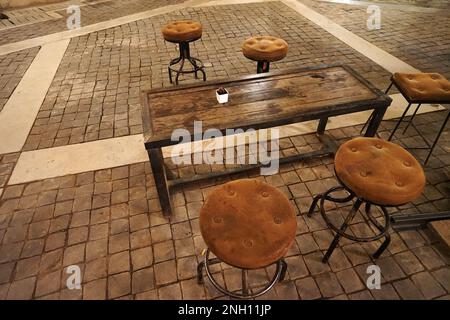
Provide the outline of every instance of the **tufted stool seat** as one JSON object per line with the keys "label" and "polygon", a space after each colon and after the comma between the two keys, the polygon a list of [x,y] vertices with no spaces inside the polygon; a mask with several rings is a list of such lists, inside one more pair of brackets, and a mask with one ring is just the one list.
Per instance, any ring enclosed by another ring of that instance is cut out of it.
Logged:
{"label": "tufted stool seat", "polygon": [[[412,104],[418,104],[403,131],[403,135],[406,132],[422,104],[427,103],[435,103],[450,104],[450,81],[448,80],[442,75],[438,73],[394,73],[391,78],[391,83],[385,92],[388,93],[393,84],[395,85],[403,96],[409,103],[400,118],[397,122],[388,139],[390,141],[399,127],[410,108]],[[430,149],[424,163],[426,165],[450,117],[450,111],[449,111],[432,145],[430,145],[426,139],[422,137],[428,147],[414,148],[417,149]],[[362,132],[369,122],[373,114],[371,116],[363,127],[361,131]],[[420,131],[417,132],[421,135]]]}
{"label": "tufted stool seat", "polygon": [[395,73],[392,78],[399,90],[412,102],[424,103],[428,101],[435,103],[439,102],[446,103],[450,102],[450,82],[443,76],[437,73],[419,73],[415,74]]}
{"label": "tufted stool seat", "polygon": [[[217,288],[225,293],[235,297],[254,297],[264,293],[277,281],[284,277],[285,265],[283,258],[295,239],[297,225],[295,211],[291,203],[281,191],[267,184],[255,179],[243,179],[224,184],[214,189],[209,195],[200,212],[200,231],[209,250],[218,258],[216,262],[223,262],[234,267],[244,270],[263,268],[275,263],[279,266],[276,276],[267,290],[259,294],[248,296],[243,287],[243,295],[237,295],[229,292],[225,292],[223,288]],[[206,257],[204,264],[208,272],[208,257]],[[214,285],[214,280],[210,278]]]}
{"label": "tufted stool seat", "polygon": [[[369,242],[384,238],[386,239],[372,256],[377,259],[384,251],[390,243],[389,229],[390,225],[390,216],[385,206],[399,206],[415,200],[423,191],[426,181],[423,169],[417,160],[402,147],[393,143],[376,138],[364,137],[358,137],[346,142],[340,146],[335,155],[335,173],[341,185],[334,187],[323,193],[315,196],[308,213],[308,217],[312,215],[316,207],[319,206],[320,212],[328,227],[335,232],[335,236],[323,258],[323,263],[328,260],[342,237],[359,242]],[[325,201],[340,203],[349,202],[356,198],[349,213],[340,227],[336,226],[328,217],[325,211]],[[363,220],[369,225],[369,229],[376,230],[374,235],[365,234],[361,236],[345,232],[358,212],[363,216]],[[381,208],[382,220],[374,216],[371,210],[372,205]],[[359,212],[360,206],[365,203],[365,211]],[[335,193],[344,191],[349,195],[343,196]]]}
{"label": "tufted stool seat", "polygon": [[182,21],[175,21],[169,23],[163,27],[162,32],[163,36],[166,41],[178,43],[183,42],[189,42],[194,41],[202,37],[202,26],[199,22],[188,20]]}
{"label": "tufted stool seat", "polygon": [[358,197],[376,204],[388,206],[396,206],[404,204],[414,200],[421,194],[425,185],[425,176],[422,168],[418,161],[408,152],[403,148],[396,144],[376,138],[359,137],[351,140],[341,145],[335,156],[335,172],[340,181]]}
{"label": "tufted stool seat", "polygon": [[[190,52],[189,43],[200,39],[202,35],[202,25],[198,22],[190,20],[182,20],[180,21],[174,21],[167,24],[161,29],[163,37],[166,41],[179,44],[180,56],[171,60],[169,64],[168,70],[170,83],[173,83],[172,76],[172,72],[176,72],[175,83],[178,84],[180,74],[194,73],[196,78],[198,78],[198,72],[201,72],[203,76],[203,80],[206,81],[206,74],[204,70],[204,66],[201,60],[190,56]],[[176,69],[172,66],[179,64],[181,65]]]}
{"label": "tufted stool seat", "polygon": [[283,59],[286,55],[288,51],[288,44],[282,39],[276,37],[270,36],[255,36],[249,38],[245,40],[242,46],[242,51],[244,56],[254,61],[258,61],[258,73],[265,72],[269,71],[269,63]]}

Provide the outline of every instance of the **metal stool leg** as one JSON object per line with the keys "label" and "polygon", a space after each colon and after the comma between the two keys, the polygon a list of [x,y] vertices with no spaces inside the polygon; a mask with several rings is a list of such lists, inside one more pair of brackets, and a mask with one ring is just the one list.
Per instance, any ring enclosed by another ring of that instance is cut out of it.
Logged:
{"label": "metal stool leg", "polygon": [[450,117],[450,110],[449,110],[445,120],[444,121],[441,127],[437,136],[434,141],[430,151],[424,163],[426,165],[437,143]]}
{"label": "metal stool leg", "polygon": [[269,72],[270,64],[270,62],[266,61],[258,61],[257,64],[257,72],[258,74],[261,73]]}
{"label": "metal stool leg", "polygon": [[323,195],[321,194],[315,196],[308,212],[307,216],[310,217],[311,217],[314,212],[314,211],[318,204],[318,201],[321,199]]}
{"label": "metal stool leg", "polygon": [[[202,284],[204,283],[203,278],[203,268],[205,267],[206,263],[206,259],[198,263],[197,268],[197,282],[198,284]],[[217,264],[222,262],[217,258],[211,258],[213,259],[208,259],[208,264],[212,265]]]}
{"label": "metal stool leg", "polygon": [[197,80],[198,78],[198,67],[196,62],[194,58],[190,57],[188,59],[190,62],[194,67],[194,75]]}
{"label": "metal stool leg", "polygon": [[374,260],[375,259],[378,259],[380,256],[388,246],[390,244],[391,238],[389,233],[387,232],[385,236],[385,240],[378,249],[373,255]]}
{"label": "metal stool leg", "polygon": [[370,210],[371,208],[371,203],[366,203],[365,210],[367,217],[368,217],[370,222],[382,233],[384,233],[385,240],[373,255],[373,259],[378,259],[380,256],[388,246],[390,244],[391,238],[389,233],[388,230],[390,226],[390,217],[385,207],[381,206],[380,207],[382,210],[386,224],[384,227],[373,217]]}
{"label": "metal stool leg", "polygon": [[175,83],[177,86],[179,83],[179,76],[182,72],[182,70],[184,66],[185,59],[183,58],[182,57],[180,69],[176,72]]}
{"label": "metal stool leg", "polygon": [[421,105],[421,103],[419,103],[410,119],[407,124],[407,125],[403,131],[403,134],[405,134],[405,133],[409,127],[413,120]]}
{"label": "metal stool leg", "polygon": [[199,66],[197,62],[197,61],[201,63],[201,61],[199,59],[191,57],[192,61],[196,62],[193,64],[195,68],[196,79],[198,76],[197,77],[198,72],[201,72],[203,76],[203,81],[206,81],[206,74],[203,66]]}
{"label": "metal stool leg", "polygon": [[203,278],[203,269],[205,265],[205,261],[201,261],[197,266],[197,282],[198,284],[202,284],[204,283]]}
{"label": "metal stool leg", "polygon": [[281,263],[281,273],[279,278],[279,282],[282,282],[285,278],[286,273],[287,269],[287,264],[283,258],[281,261],[280,259]]}
{"label": "metal stool leg", "polygon": [[243,269],[242,270],[242,291],[243,295],[248,295],[249,290],[248,289],[247,274],[247,270]]}
{"label": "metal stool leg", "polygon": [[[358,198],[346,218],[340,229],[340,230],[343,234],[347,228],[348,227],[350,222],[351,222],[358,211],[363,201],[359,199]],[[337,232],[332,242],[322,260],[325,264],[328,261],[331,255],[340,241],[341,235]]]}
{"label": "metal stool leg", "polygon": [[410,102],[400,118],[392,132],[389,138],[388,137],[388,141],[392,141],[391,140],[393,137],[395,133],[402,121],[404,117],[408,111],[411,106],[411,104]]}

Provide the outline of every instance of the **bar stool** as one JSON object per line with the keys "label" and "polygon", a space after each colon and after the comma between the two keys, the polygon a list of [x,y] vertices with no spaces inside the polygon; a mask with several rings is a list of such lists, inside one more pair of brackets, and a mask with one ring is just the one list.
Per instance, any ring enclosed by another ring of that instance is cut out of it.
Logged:
{"label": "bar stool", "polygon": [[[203,283],[202,271],[204,266],[207,276],[218,291],[235,298],[254,298],[267,292],[274,286],[276,282],[284,279],[287,265],[283,258],[295,239],[297,222],[293,206],[282,192],[267,184],[255,179],[243,179],[227,183],[216,188],[211,192],[200,212],[200,230],[207,247],[204,261],[200,262],[197,269],[197,279],[199,284]],[[210,265],[223,262],[242,271],[242,293],[229,291],[218,284],[211,272]],[[276,263],[276,272],[272,279],[264,288],[254,292],[249,292],[247,281],[247,271],[267,267]],[[210,252],[218,258],[209,259]]]}
{"label": "bar stool", "polygon": [[[322,261],[326,263],[342,237],[359,242],[367,242],[385,238],[384,242],[374,254],[373,258],[378,258],[391,242],[389,233],[390,219],[386,207],[403,205],[419,197],[423,190],[426,179],[422,167],[412,155],[399,145],[376,138],[358,137],[346,142],[340,146],[335,156],[335,173],[341,185],[332,188],[322,194],[316,195],[307,214],[310,218],[320,201],[320,212],[328,227],[335,231],[335,236]],[[340,203],[352,201],[355,197],[356,199],[350,211],[339,228],[332,223],[325,212],[325,201]],[[358,237],[345,232],[347,228],[357,213],[362,204],[365,204],[365,210],[361,213],[365,221],[370,227],[371,223],[378,231],[374,236],[364,237]],[[383,223],[379,222],[373,215],[371,211],[372,205],[380,208],[383,214]],[[341,192],[345,190],[348,196],[332,196],[336,192]]]}
{"label": "bar stool", "polygon": [[270,63],[276,61],[283,59],[286,55],[288,50],[288,44],[282,39],[271,36],[255,36],[249,38],[245,40],[242,46],[242,51],[245,57],[249,59],[257,62],[257,73],[263,73],[269,71]]}
{"label": "bar stool", "polygon": [[[391,140],[406,115],[412,104],[418,104],[408,123],[403,131],[405,133],[420,108],[421,104],[428,103],[435,103],[450,104],[450,82],[445,77],[438,73],[418,73],[414,74],[398,73],[394,73],[391,78],[391,83],[386,91],[386,94],[394,84],[403,96],[409,103],[397,123],[388,140]],[[418,149],[430,149],[430,150],[424,163],[426,165],[444,129],[450,117],[450,111],[449,111],[432,145],[430,145],[426,139],[423,139],[426,143],[428,147]],[[370,117],[362,129],[362,132],[370,120]],[[410,148],[414,150],[418,148]]]}
{"label": "bar stool", "polygon": [[[200,59],[196,58],[190,56],[190,52],[189,43],[200,39],[202,35],[202,25],[197,22],[189,20],[183,21],[175,21],[165,25],[162,31],[163,36],[166,41],[179,44],[180,56],[171,60],[168,67],[170,83],[173,83],[172,78],[172,71],[176,72],[175,83],[178,85],[179,74],[194,73],[197,80],[199,71],[203,74],[203,81],[206,81],[206,74],[204,70],[204,66]],[[185,64],[186,60],[192,65],[192,69],[184,70]],[[180,67],[176,69],[172,66],[179,64],[180,62]]]}

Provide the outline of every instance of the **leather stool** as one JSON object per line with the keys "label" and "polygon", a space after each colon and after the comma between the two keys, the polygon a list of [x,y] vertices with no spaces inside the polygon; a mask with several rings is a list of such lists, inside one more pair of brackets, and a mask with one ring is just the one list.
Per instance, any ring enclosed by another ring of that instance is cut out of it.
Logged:
{"label": "leather stool", "polygon": [[269,72],[270,62],[277,61],[282,59],[286,56],[288,49],[288,44],[282,39],[271,36],[255,36],[245,40],[242,46],[242,50],[245,57],[254,61],[257,61],[257,73]]}
{"label": "leather stool", "polygon": [[[189,43],[200,39],[202,35],[202,25],[197,22],[189,20],[183,21],[175,21],[165,25],[162,31],[163,36],[166,41],[179,44],[180,56],[171,60],[168,67],[170,83],[173,83],[172,78],[172,71],[176,72],[175,83],[178,85],[179,74],[194,73],[196,78],[198,78],[198,72],[203,73],[203,81],[206,81],[206,75],[203,64],[199,59],[190,56],[190,52]],[[186,60],[191,64],[193,68],[189,70],[184,70],[185,64]],[[172,66],[177,64],[180,63],[180,67],[176,69]]]}
{"label": "leather stool", "polygon": [[[243,179],[224,184],[214,189],[209,195],[200,212],[200,230],[207,247],[205,258],[198,266],[197,272],[197,279],[199,284],[203,283],[202,271],[205,266],[207,276],[219,291],[234,298],[252,298],[262,295],[271,289],[277,281],[283,281],[287,266],[283,258],[295,239],[297,222],[293,206],[282,192],[267,184],[255,179]],[[242,293],[228,291],[216,282],[210,270],[210,265],[222,262],[242,270]],[[247,281],[247,270],[264,268],[276,263],[276,272],[270,283],[262,289],[255,292],[249,292]],[[218,258],[212,259],[208,258],[211,251]]]}
{"label": "leather stool", "polygon": [[[437,73],[418,73],[414,74],[398,73],[394,73],[391,79],[391,83],[386,91],[386,94],[394,84],[408,102],[407,106],[397,123],[388,140],[390,141],[393,137],[395,133],[412,104],[418,104],[403,132],[404,134],[412,122],[421,105],[425,103],[435,103],[450,104],[450,82],[443,76]],[[430,149],[430,150],[424,163],[426,165],[446,125],[450,117],[450,111],[449,111],[432,145],[429,144],[426,139],[422,139],[427,143],[427,148],[410,148],[413,149]],[[368,119],[362,130],[365,128],[370,119]]]}
{"label": "leather stool", "polygon": [[[410,202],[419,197],[423,190],[426,179],[422,167],[412,155],[399,145],[376,138],[359,137],[346,142],[340,146],[335,156],[335,172],[341,186],[334,187],[322,194],[317,195],[314,199],[309,210],[308,216],[312,215],[320,200],[320,212],[328,227],[335,231],[335,236],[323,259],[323,263],[327,261],[336,247],[341,237],[344,237],[357,242],[369,242],[385,237],[384,242],[374,254],[373,258],[378,258],[390,243],[389,229],[390,219],[386,206],[399,206]],[[325,211],[325,201],[331,201],[337,203],[344,203],[352,200],[356,198],[351,210],[340,227],[336,227],[328,218]],[[379,232],[374,236],[368,237],[359,237],[346,233],[347,228],[357,213],[362,204],[365,204],[365,210],[360,213],[368,225],[372,224]],[[382,210],[384,223],[380,223],[371,212],[371,206],[377,206]],[[349,196],[339,197],[331,195],[335,192],[343,190],[347,192]]]}

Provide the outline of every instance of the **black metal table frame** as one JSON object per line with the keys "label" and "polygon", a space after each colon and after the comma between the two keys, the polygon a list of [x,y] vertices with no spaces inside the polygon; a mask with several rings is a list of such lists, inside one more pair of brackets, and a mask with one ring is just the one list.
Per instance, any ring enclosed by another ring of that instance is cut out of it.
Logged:
{"label": "black metal table frame", "polygon": [[[313,67],[303,68],[292,70],[285,70],[253,75],[246,79],[251,79],[262,78],[304,71],[313,70],[329,67],[342,67],[378,96],[377,98],[361,102],[355,102],[338,105],[330,110],[317,110],[303,114],[293,118],[279,120],[275,125],[268,125],[264,122],[238,128],[243,130],[252,129],[266,129],[285,125],[313,120],[320,120],[316,132],[324,147],[320,150],[279,158],[279,165],[319,157],[334,155],[338,147],[333,139],[324,133],[329,117],[336,116],[373,109],[373,115],[370,120],[364,136],[372,137],[376,134],[377,130],[392,99],[387,96],[348,66],[338,64],[334,65],[321,65]],[[219,172],[213,172],[205,174],[197,174],[190,177],[181,178],[177,178],[164,163],[162,147],[178,144],[177,141],[166,142],[154,141],[145,143],[151,166],[162,211],[164,215],[169,216],[172,214],[172,207],[170,193],[171,188],[193,182],[208,179],[239,173],[262,167],[262,164],[243,165],[236,168],[232,168]],[[213,84],[218,85],[226,83],[230,83],[240,79],[233,79],[224,81],[209,81],[203,84],[197,85],[186,85],[175,87],[169,89],[165,88],[155,89],[148,92],[149,93],[170,90],[180,90]],[[143,108],[144,116],[149,117],[149,110]],[[238,129],[236,128],[227,128],[220,131],[225,137],[227,129]],[[148,99],[148,93],[142,96],[144,100]],[[148,101],[143,101],[143,106],[148,106]],[[146,125],[144,120],[144,132],[147,130]],[[191,141],[195,140],[192,134]]]}

